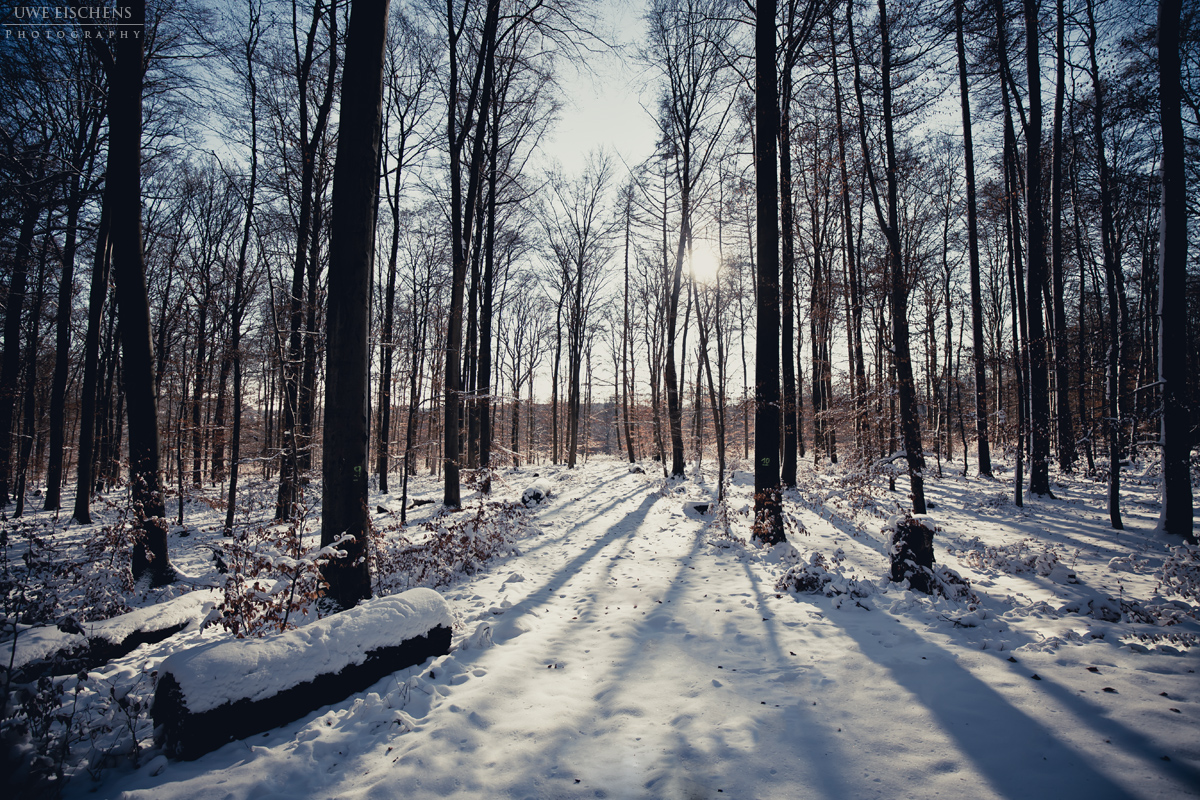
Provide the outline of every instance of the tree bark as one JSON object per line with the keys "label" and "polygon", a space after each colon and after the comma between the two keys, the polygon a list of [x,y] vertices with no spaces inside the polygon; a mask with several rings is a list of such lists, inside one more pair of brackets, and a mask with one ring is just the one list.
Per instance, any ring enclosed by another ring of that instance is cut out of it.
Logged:
{"label": "tree bark", "polygon": [[1179,39],[1180,0],[1160,0],[1158,15],[1158,41],[1160,88],[1160,116],[1163,145],[1159,248],[1159,349],[1158,378],[1162,385],[1163,410],[1161,420],[1161,435],[1163,474],[1163,506],[1159,523],[1159,529],[1195,542],[1193,523],[1193,501],[1190,480],[1190,456],[1189,415],[1187,406],[1188,346],[1186,285],[1187,239],[1186,179],[1184,140],[1180,110],[1181,99]]}
{"label": "tree bark", "polygon": [[963,27],[963,0],[955,0],[956,38],[964,143],[964,161],[967,210],[970,296],[971,305],[975,411],[979,474],[988,477],[992,475],[989,438],[986,375],[986,350],[983,331],[982,297],[978,241],[978,219],[971,114],[968,89]]}
{"label": "tree bark", "polygon": [[1055,46],[1056,76],[1051,187],[1051,275],[1053,314],[1053,331],[1058,461],[1060,472],[1072,473],[1076,454],[1068,385],[1068,352],[1066,336],[1067,323],[1065,309],[1064,285],[1063,220],[1063,190],[1065,87],[1066,82],[1065,23],[1064,0],[1056,0],[1056,42]]}
{"label": "tree bark", "polygon": [[[796,370],[795,295],[794,221],[791,162],[790,111],[792,84],[790,59],[785,57],[780,82],[778,129],[779,143],[779,215],[781,286],[781,336],[783,447],[780,480],[784,487],[796,486],[800,428],[799,417],[802,401],[798,394]],[[785,43],[785,48],[790,48],[790,41]]]}
{"label": "tree bark", "polygon": [[1099,73],[1096,48],[1097,39],[1093,0],[1087,1],[1088,32],[1087,42],[1094,94],[1093,107],[1093,133],[1096,150],[1101,206],[1101,237],[1108,308],[1108,343],[1106,389],[1107,421],[1106,427],[1109,453],[1109,473],[1108,502],[1111,526],[1116,530],[1124,529],[1120,509],[1121,429],[1121,407],[1119,402],[1122,354],[1125,332],[1124,311],[1122,299],[1123,285],[1117,255],[1111,186],[1103,133],[1104,95]]}
{"label": "tree bark", "polygon": [[[284,382],[282,402],[280,481],[276,504],[276,519],[291,520],[295,514],[299,490],[300,448],[303,443],[300,431],[300,397],[302,378],[304,307],[302,296],[311,236],[315,236],[313,221],[314,188],[317,158],[327,125],[335,86],[337,46],[331,47],[329,71],[311,135],[309,131],[309,86],[315,58],[316,40],[322,17],[329,13],[331,39],[336,40],[337,0],[327,8],[321,3],[315,4],[302,55],[297,53],[299,64],[298,83],[300,138],[302,164],[297,237],[289,302],[289,334],[283,366]],[[293,23],[295,23],[295,8],[293,4]]]}
{"label": "tree bark", "polygon": [[369,341],[370,299],[375,238],[375,215],[382,108],[382,80],[389,0],[353,0],[348,27],[333,192],[330,252],[331,263],[338,265],[338,280],[330,282],[328,298],[328,334],[323,441],[323,503],[321,533],[322,546],[336,545],[346,554],[330,561],[322,570],[329,585],[328,596],[345,609],[372,595],[367,555],[369,527],[367,504],[369,421]]}
{"label": "tree bark", "polygon": [[904,265],[899,223],[897,162],[895,154],[891,76],[892,58],[888,15],[885,0],[878,0],[881,43],[881,69],[887,202],[885,210],[880,203],[866,135],[866,125],[860,73],[860,63],[851,28],[850,38],[855,70],[855,87],[860,116],[859,127],[860,141],[877,218],[888,244],[889,297],[892,322],[892,351],[895,367],[900,417],[900,428],[910,480],[910,492],[914,513],[926,514],[923,478],[924,460],[909,342],[909,325],[907,317],[908,289]]}
{"label": "tree bark", "polygon": [[40,204],[28,195],[24,200],[11,280],[9,285],[5,314],[3,355],[0,359],[0,507],[8,506],[10,498],[13,426],[13,420],[21,359],[20,341],[21,333],[21,321],[27,289],[29,265],[33,257],[32,248],[36,222],[40,212]]}
{"label": "tree bark", "polygon": [[99,378],[99,354],[104,305],[108,292],[108,280],[111,251],[110,231],[111,221],[111,204],[107,188],[103,197],[100,218],[96,233],[89,300],[88,322],[85,335],[83,358],[83,377],[81,386],[79,435],[76,459],[76,491],[72,517],[81,524],[91,523],[90,502],[95,483],[94,479],[96,432],[96,413]]}
{"label": "tree bark", "polygon": [[779,378],[779,243],[778,194],[776,146],[779,124],[775,67],[775,0],[758,0],[756,7],[755,42],[755,165],[757,220],[757,266],[755,396],[755,516],[754,537],[764,544],[771,545],[785,541],[782,513],[779,460],[780,435]]}
{"label": "tree bark", "polygon": [[1028,120],[1025,132],[1026,144],[1026,178],[1027,288],[1025,301],[1028,306],[1026,316],[1029,334],[1026,344],[1029,364],[1030,492],[1042,496],[1051,494],[1048,475],[1050,432],[1050,416],[1047,362],[1047,345],[1044,327],[1043,298],[1047,275],[1042,198],[1041,155],[1042,118],[1039,47],[1038,0],[1024,0],[1028,94]]}
{"label": "tree bark", "polygon": [[133,577],[149,576],[153,585],[161,585],[174,581],[174,573],[168,560],[166,519],[159,464],[159,432],[155,386],[154,357],[142,242],[140,178],[145,0],[131,0],[131,37],[116,39],[111,56],[102,44],[96,46],[107,57],[109,73],[109,131],[108,188],[113,208],[111,231],[113,251],[112,268],[122,350],[122,385],[128,420],[128,452],[136,540],[132,560]]}
{"label": "tree bark", "polygon": [[[494,59],[500,0],[489,0],[480,46],[482,57],[476,60],[476,75],[467,99],[466,127],[459,131],[457,103],[448,103],[447,124],[451,194],[451,224],[452,264],[451,297],[447,323],[443,444],[444,480],[443,504],[455,509],[461,506],[459,450],[462,403],[461,368],[463,305],[469,244],[471,240],[472,220],[480,184],[484,132],[494,82]],[[458,43],[464,28],[455,28],[455,9],[453,0],[447,0],[450,84],[452,92],[460,93],[458,70]],[[461,181],[462,151],[472,118],[476,121],[468,186],[464,203]]]}

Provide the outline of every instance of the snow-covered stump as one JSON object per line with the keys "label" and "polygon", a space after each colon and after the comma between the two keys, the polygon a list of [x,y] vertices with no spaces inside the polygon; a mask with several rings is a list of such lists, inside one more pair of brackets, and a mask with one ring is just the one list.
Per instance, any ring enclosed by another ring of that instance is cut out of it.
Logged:
{"label": "snow-covered stump", "polygon": [[935,593],[936,589],[932,580],[934,560],[933,538],[935,530],[920,519],[908,515],[890,520],[884,530],[892,533],[889,549],[891,560],[891,579],[895,582],[899,583],[907,579],[913,589],[929,594]]}
{"label": "snow-covered stump", "polygon": [[295,720],[323,706],[335,703],[363,690],[392,673],[450,651],[452,616],[448,604],[437,592],[422,587],[398,595],[368,601],[295,630],[262,639],[230,641],[202,646],[170,656],[162,663],[153,709],[157,743],[172,757],[192,760],[233,740],[260,733]]}
{"label": "snow-covered stump", "polygon": [[908,582],[910,589],[931,595],[937,595],[951,599],[969,599],[978,603],[978,599],[972,594],[969,582],[952,569],[935,563],[933,543],[934,533],[940,530],[929,517],[906,515],[892,517],[882,530],[890,537],[888,550],[891,560],[891,580],[897,583]]}
{"label": "snow-covered stump", "polygon": [[521,501],[524,506],[529,507],[543,502],[549,499],[553,493],[553,488],[551,482],[544,478],[539,478],[523,491]]}

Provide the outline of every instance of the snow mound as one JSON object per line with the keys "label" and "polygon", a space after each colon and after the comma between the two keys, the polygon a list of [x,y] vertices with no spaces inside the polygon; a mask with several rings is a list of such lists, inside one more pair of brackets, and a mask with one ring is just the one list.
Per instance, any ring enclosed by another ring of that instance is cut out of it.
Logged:
{"label": "snow mound", "polygon": [[979,571],[991,571],[1012,574],[1031,572],[1043,577],[1050,576],[1059,562],[1059,554],[1054,548],[1040,546],[1033,538],[1026,538],[1014,543],[995,546],[985,544],[977,536],[948,548],[949,552],[956,554],[964,563]]}
{"label": "snow mound", "polygon": [[550,498],[553,494],[551,482],[544,478],[540,478],[528,486],[522,494],[521,502],[526,506],[536,505]]}
{"label": "snow mound", "polygon": [[847,594],[857,598],[866,597],[875,592],[875,586],[869,582],[845,575],[838,566],[842,559],[843,551],[839,548],[835,554],[833,564],[822,553],[815,551],[809,553],[802,562],[792,567],[776,581],[775,588],[777,592],[794,591],[799,593],[820,594],[830,597]]}

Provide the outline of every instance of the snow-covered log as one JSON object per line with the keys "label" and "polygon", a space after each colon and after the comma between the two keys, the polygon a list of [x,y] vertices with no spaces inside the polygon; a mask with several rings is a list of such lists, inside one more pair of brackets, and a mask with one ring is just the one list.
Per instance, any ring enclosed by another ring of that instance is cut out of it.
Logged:
{"label": "snow-covered log", "polygon": [[173,757],[192,760],[229,742],[283,725],[365,689],[387,675],[449,651],[452,622],[451,610],[441,595],[431,589],[419,588],[394,596],[365,601],[355,607],[288,632],[261,639],[227,641],[199,647],[170,656],[162,664],[152,712],[159,744]]}
{"label": "snow-covered log", "polygon": [[209,589],[189,593],[163,603],[133,611],[104,621],[79,623],[69,617],[56,626],[37,627],[19,631],[15,643],[11,639],[0,644],[0,650],[5,656],[2,660],[6,666],[11,652],[13,684],[31,682],[45,675],[63,675],[97,667],[131,652],[140,645],[158,643],[193,624],[200,624],[210,610],[220,602],[221,594]]}

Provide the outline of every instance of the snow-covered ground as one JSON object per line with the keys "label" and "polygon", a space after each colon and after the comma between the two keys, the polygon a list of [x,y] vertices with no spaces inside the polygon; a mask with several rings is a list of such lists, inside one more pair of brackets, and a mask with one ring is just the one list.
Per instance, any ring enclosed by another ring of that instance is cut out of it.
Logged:
{"label": "snow-covered ground", "polygon": [[[574,471],[552,466],[500,473],[495,496],[515,500],[539,477],[553,490],[515,526],[515,550],[439,588],[457,617],[451,655],[398,672],[350,699],[191,762],[171,762],[153,750],[147,714],[130,724],[142,741],[137,768],[111,744],[107,767],[99,771],[95,747],[74,744],[66,795],[155,800],[206,798],[820,798],[1175,798],[1200,796],[1200,603],[1159,585],[1172,541],[1153,531],[1158,511],[1154,475],[1126,473],[1124,533],[1108,529],[1103,484],[1069,476],[1054,483],[1055,499],[1027,499],[1024,509],[1013,506],[1009,472],[992,481],[947,476],[928,483],[937,559],[970,580],[973,600],[932,599],[888,583],[883,526],[902,498],[882,481],[853,486],[839,469],[802,468],[801,490],[786,495],[790,544],[765,551],[748,544],[752,478],[740,467],[733,476],[728,529],[693,506],[714,499],[713,478],[666,481],[653,463],[641,475],[620,462],[594,461]],[[229,634],[218,625],[196,626],[93,671],[79,701],[101,710],[107,690],[135,705],[152,697],[152,672],[168,655]],[[218,583],[208,547],[220,541],[218,511],[192,508],[188,536],[171,536],[172,558],[196,585]],[[820,552],[832,577],[825,594],[796,594],[776,585],[788,568]],[[414,497],[439,498],[437,484],[425,477],[415,483]],[[418,524],[442,513],[434,503],[412,510]],[[371,507],[398,508],[397,494],[372,496]],[[120,713],[113,711],[112,738],[121,736]]]}

